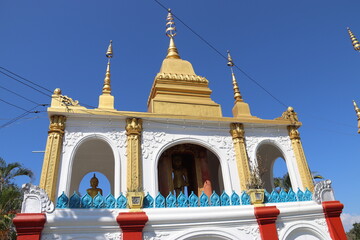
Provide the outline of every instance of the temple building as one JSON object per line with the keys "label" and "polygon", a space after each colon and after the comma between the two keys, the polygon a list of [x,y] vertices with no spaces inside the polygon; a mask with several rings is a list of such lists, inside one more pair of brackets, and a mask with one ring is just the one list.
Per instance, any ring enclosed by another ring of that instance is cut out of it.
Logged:
{"label": "temple building", "polygon": [[[114,109],[115,98],[111,88],[111,60],[113,53],[111,41],[106,54],[108,60],[104,83],[97,108],[90,109],[69,97],[65,96],[59,88],[55,89],[48,112],[50,123],[40,183],[39,187],[26,183],[22,211],[14,220],[19,239],[67,239],[181,240],[190,239],[198,240],[271,239],[346,239],[340,216],[343,206],[340,202],[335,200],[330,180],[319,182],[315,185],[303,149],[299,131],[301,124],[293,108],[289,107],[275,119],[262,119],[251,114],[250,107],[243,98],[233,70],[234,63],[228,51],[228,65],[231,71],[233,94],[227,101],[235,100],[231,117],[223,117],[221,107],[211,96],[212,91],[209,87],[209,80],[196,74],[191,63],[181,58],[175,43],[176,30],[173,17],[169,10],[166,25],[166,33],[170,41],[166,56],[149,92],[147,112],[130,112]],[[280,189],[274,182],[274,162],[280,158],[284,159],[292,187]],[[97,177],[98,172],[108,179],[110,195],[103,195],[104,184]],[[88,173],[92,176],[87,190],[82,190],[78,187]]]}

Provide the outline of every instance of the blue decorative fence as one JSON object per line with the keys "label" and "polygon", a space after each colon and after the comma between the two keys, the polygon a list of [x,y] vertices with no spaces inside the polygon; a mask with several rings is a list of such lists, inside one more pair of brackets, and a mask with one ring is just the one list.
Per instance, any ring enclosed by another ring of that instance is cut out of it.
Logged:
{"label": "blue decorative fence", "polygon": [[[199,197],[192,192],[189,196],[181,193],[177,197],[171,192],[165,197],[160,193],[154,198],[149,193],[144,197],[143,208],[171,208],[194,207],[230,206],[245,205],[250,205],[250,197],[244,190],[239,196],[234,190],[230,197],[227,193],[223,192],[220,196],[214,191],[209,198],[204,192]],[[111,194],[105,197],[98,193],[94,198],[87,194],[81,197],[80,195],[75,192],[69,199],[64,193],[58,197],[56,207],[57,208],[127,208],[127,198],[121,193],[117,199]],[[274,190],[270,193],[265,190],[264,203],[296,202],[299,201],[312,201],[312,194],[308,189],[304,192],[299,189],[296,193],[291,189],[287,192],[282,189],[279,191]]]}

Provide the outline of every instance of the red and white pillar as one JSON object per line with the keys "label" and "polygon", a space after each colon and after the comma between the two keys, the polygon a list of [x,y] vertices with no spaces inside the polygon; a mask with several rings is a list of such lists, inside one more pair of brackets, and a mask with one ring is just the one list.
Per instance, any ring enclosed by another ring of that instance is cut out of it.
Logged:
{"label": "red and white pillar", "polygon": [[13,222],[16,228],[17,234],[17,240],[40,240],[41,238],[41,233],[44,227],[46,220],[46,214],[42,213],[18,213],[20,214],[16,214],[16,216],[13,220]]}
{"label": "red and white pillar", "polygon": [[277,218],[280,213],[279,209],[276,208],[276,206],[264,206],[260,207],[255,207],[254,210],[255,216],[257,220],[259,226],[261,238],[263,240],[271,240],[278,239],[277,229],[276,226],[276,222]]}
{"label": "red and white pillar", "polygon": [[340,216],[342,212],[344,205],[342,204],[338,201],[324,201],[326,202],[322,202],[323,209],[325,216],[328,228],[330,235],[333,240],[345,240],[347,239],[342,222]]}
{"label": "red and white pillar", "polygon": [[141,240],[143,239],[142,234],[143,229],[145,225],[148,220],[148,217],[145,212],[123,212],[118,215],[116,219],[123,233],[122,239],[125,240]]}

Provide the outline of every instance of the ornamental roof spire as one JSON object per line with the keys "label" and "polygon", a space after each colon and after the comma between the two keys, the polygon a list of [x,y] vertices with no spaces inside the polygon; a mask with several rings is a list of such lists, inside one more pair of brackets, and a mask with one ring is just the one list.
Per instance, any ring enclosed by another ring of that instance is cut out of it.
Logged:
{"label": "ornamental roof spire", "polygon": [[98,108],[101,109],[106,109],[113,110],[114,108],[114,96],[111,95],[111,82],[110,65],[111,61],[110,61],[113,56],[112,41],[111,39],[106,53],[106,58],[107,56],[108,60],[104,82],[102,90],[102,94],[99,97],[99,104]]}
{"label": "ornamental roof spire", "polygon": [[176,28],[173,16],[171,12],[171,9],[168,9],[168,14],[166,20],[167,20],[166,27],[166,34],[170,39],[170,41],[168,51],[166,58],[175,59],[180,59],[180,55],[179,54],[176,46],[174,40],[175,35],[176,37]]}
{"label": "ornamental roof spire", "polygon": [[354,50],[359,51],[360,49],[360,44],[356,37],[355,36],[352,32],[349,27],[347,28],[350,38],[350,39],[352,42],[352,43]]}
{"label": "ornamental roof spire", "polygon": [[357,105],[355,101],[353,100],[354,109],[356,113],[358,120],[358,133],[360,133],[360,110]]}
{"label": "ornamental roof spire", "polygon": [[111,81],[110,76],[111,78],[110,69],[110,60],[113,56],[112,45],[112,40],[110,40],[110,43],[107,50],[106,55],[106,56],[108,59],[107,67],[105,76],[104,83],[102,91],[103,94],[110,94],[111,92]]}
{"label": "ornamental roof spire", "polygon": [[240,92],[237,81],[234,74],[233,69],[234,64],[229,50],[227,52],[227,58],[228,62],[227,65],[231,68],[232,80],[233,87],[234,93],[234,97],[235,101],[234,106],[232,110],[233,116],[236,118],[253,117],[251,114],[250,109],[248,104],[244,102],[240,93]]}
{"label": "ornamental roof spire", "polygon": [[233,68],[234,64],[230,54],[230,52],[228,49],[227,54],[228,54],[227,57],[228,61],[227,65],[230,67],[232,76],[232,81],[234,93],[235,104],[237,102],[243,102],[243,100],[240,92],[239,89],[237,81],[235,75],[233,71]]}

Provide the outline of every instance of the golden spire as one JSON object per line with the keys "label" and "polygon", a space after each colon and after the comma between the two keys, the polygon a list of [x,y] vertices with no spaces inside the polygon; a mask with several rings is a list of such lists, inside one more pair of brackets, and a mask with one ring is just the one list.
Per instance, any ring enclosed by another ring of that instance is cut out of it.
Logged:
{"label": "golden spire", "polygon": [[236,80],[235,75],[232,68],[234,65],[233,61],[230,54],[230,52],[229,50],[227,51],[228,55],[228,61],[227,65],[231,68],[232,80],[233,87],[234,93],[235,104],[237,102],[243,102],[242,96],[241,96],[238,85]]}
{"label": "golden spire", "polygon": [[174,41],[174,37],[176,36],[176,29],[173,16],[171,12],[171,9],[168,9],[167,21],[166,26],[166,35],[170,38],[170,42],[168,50],[168,54],[167,54],[166,58],[179,59],[180,59],[180,57]]}
{"label": "golden spire", "polygon": [[112,40],[110,40],[110,43],[107,50],[106,55],[106,56],[108,59],[107,67],[104,82],[102,93],[105,94],[110,94],[111,92],[110,75],[111,77],[110,70],[110,60],[113,56],[112,45]]}
{"label": "golden spire", "polygon": [[349,27],[347,28],[350,38],[351,39],[354,50],[359,51],[360,49],[360,44],[356,37],[355,36],[352,32]]}
{"label": "golden spire", "polygon": [[355,101],[353,99],[353,103],[354,107],[358,120],[358,133],[360,133],[360,110],[357,105]]}

